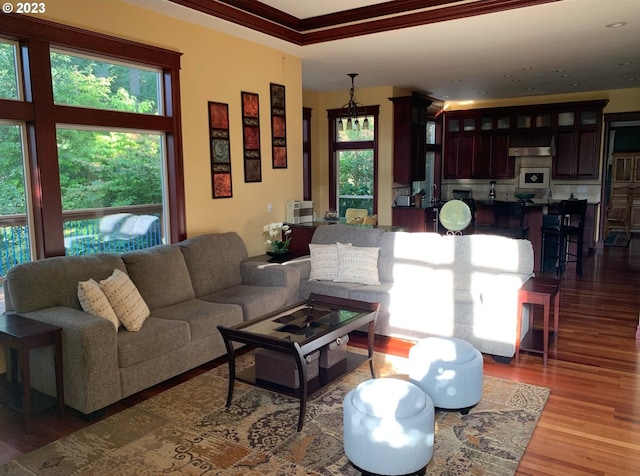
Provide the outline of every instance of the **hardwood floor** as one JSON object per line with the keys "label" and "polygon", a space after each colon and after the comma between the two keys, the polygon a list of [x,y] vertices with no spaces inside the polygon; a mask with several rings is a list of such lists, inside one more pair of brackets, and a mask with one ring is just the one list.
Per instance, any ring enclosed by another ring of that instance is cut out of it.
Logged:
{"label": "hardwood floor", "polygon": [[[635,339],[640,309],[640,237],[636,236],[628,248],[606,248],[585,259],[583,280],[576,280],[572,267],[568,271],[561,284],[559,345],[551,351],[548,366],[543,368],[541,356],[522,354],[518,366],[495,362],[491,357],[485,356],[485,374],[551,388],[551,395],[518,469],[517,475],[604,475],[619,476],[640,474],[640,340]],[[64,418],[59,419],[54,410],[46,410],[33,416],[31,435],[23,433],[20,416],[0,406],[0,465],[89,424],[68,408]],[[114,405],[104,412],[104,418],[215,366],[220,361],[208,364]],[[377,339],[376,350],[406,356],[412,343],[389,339]],[[363,346],[363,339],[355,337],[349,342]]]}

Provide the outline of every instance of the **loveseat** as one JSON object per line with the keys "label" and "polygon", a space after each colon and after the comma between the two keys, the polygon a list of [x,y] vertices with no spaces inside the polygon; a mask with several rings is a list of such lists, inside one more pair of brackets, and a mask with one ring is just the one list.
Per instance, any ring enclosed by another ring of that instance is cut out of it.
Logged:
{"label": "loveseat", "polygon": [[[310,255],[290,261],[287,266],[300,269],[300,297],[304,298],[312,292],[372,302],[380,302],[381,306],[376,324],[376,334],[411,340],[417,340],[430,336],[454,336],[468,341],[481,352],[508,359],[514,356],[517,336],[517,302],[518,290],[533,274],[533,250],[530,241],[487,235],[470,235],[454,236],[427,233],[388,232],[378,228],[358,227],[337,224],[317,227],[310,242]],[[331,272],[338,273],[344,265],[352,267],[334,282]],[[522,325],[525,330],[529,323],[528,314],[525,309]],[[358,249],[380,249],[366,254]]]}
{"label": "loveseat", "polygon": [[[298,301],[300,276],[296,269],[249,261],[245,244],[236,233],[221,233],[198,236],[173,245],[162,245],[121,255],[107,254],[47,258],[16,266],[8,272],[4,287],[7,313],[14,313],[61,327],[62,333],[65,404],[85,414],[90,414],[119,400],[225,354],[226,350],[216,325],[232,325]],[[116,269],[125,272],[134,284],[150,311],[140,330],[133,333],[122,327],[116,330],[113,323],[106,319],[83,311],[78,298],[78,284],[91,278],[97,282],[110,277]],[[31,351],[31,387],[50,395],[56,395],[51,346]]]}

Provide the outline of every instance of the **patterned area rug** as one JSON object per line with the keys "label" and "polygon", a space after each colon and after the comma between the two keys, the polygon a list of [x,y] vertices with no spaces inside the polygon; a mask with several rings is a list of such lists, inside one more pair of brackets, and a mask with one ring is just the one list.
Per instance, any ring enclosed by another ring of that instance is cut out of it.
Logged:
{"label": "patterned area rug", "polygon": [[[347,392],[370,377],[368,364],[363,365],[308,401],[305,424],[301,432],[296,431],[299,404],[297,400],[237,382],[231,408],[225,409],[227,386],[227,365],[218,367],[137,405],[15,460],[0,468],[0,474],[15,475],[230,475],[359,475],[343,454],[342,437],[342,402]],[[464,417],[458,412],[437,411],[436,416],[436,432],[433,458],[427,468],[428,474],[449,475],[510,475],[514,474],[550,393],[549,389],[484,376],[483,400]],[[376,354],[375,363],[378,375],[385,376],[405,373],[406,359]],[[252,364],[252,353],[241,357],[239,368]]]}

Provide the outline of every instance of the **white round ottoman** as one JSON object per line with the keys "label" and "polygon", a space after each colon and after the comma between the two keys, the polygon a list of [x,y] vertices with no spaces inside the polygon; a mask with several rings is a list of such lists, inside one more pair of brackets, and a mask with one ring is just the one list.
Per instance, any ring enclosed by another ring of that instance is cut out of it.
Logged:
{"label": "white round ottoman", "polygon": [[409,352],[409,380],[419,386],[423,391],[429,395],[436,408],[449,409],[459,409],[464,415],[482,399],[483,370],[483,361],[482,354],[470,344],[462,339],[451,337],[429,337],[418,342]]}
{"label": "white round ottoman", "polygon": [[411,382],[392,378],[382,378],[365,381],[348,393],[343,403],[344,431],[344,451],[350,462],[362,472],[385,475],[400,475],[411,474],[423,471],[432,456],[434,441],[434,407],[430,397]]}

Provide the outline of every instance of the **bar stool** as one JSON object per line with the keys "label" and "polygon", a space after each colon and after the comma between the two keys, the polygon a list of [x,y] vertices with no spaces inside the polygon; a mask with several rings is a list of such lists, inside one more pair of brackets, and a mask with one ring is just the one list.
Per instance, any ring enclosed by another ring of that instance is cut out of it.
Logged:
{"label": "bar stool", "polygon": [[576,273],[579,278],[583,279],[583,269],[582,265],[583,245],[584,225],[587,206],[587,200],[570,200],[561,200],[556,222],[544,224],[541,229],[542,235],[541,269],[545,271],[545,262],[550,259],[554,260],[556,277],[560,277],[564,273],[566,264],[572,262],[576,262]]}

